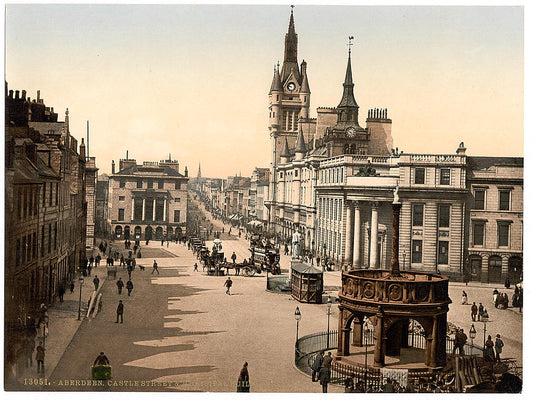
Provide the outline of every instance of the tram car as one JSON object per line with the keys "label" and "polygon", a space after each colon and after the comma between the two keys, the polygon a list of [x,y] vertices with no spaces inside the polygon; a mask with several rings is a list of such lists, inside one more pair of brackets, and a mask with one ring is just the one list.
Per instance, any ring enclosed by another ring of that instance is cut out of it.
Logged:
{"label": "tram car", "polygon": [[262,270],[266,270],[274,275],[281,274],[280,259],[279,251],[277,249],[270,247],[253,247],[248,250],[251,252],[251,260],[255,265],[260,266]]}

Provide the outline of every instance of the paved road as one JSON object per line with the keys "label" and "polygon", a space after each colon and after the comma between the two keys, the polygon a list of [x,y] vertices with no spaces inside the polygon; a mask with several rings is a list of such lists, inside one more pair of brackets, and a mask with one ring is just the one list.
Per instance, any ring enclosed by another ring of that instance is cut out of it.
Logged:
{"label": "paved road", "polygon": [[[296,329],[294,311],[297,305],[301,309],[300,336],[326,330],[327,324],[326,305],[300,304],[287,295],[265,292],[266,280],[264,275],[232,277],[234,283],[231,297],[225,294],[224,282],[227,277],[211,277],[192,270],[195,259],[185,246],[178,244],[162,247],[156,242],[142,248],[146,254],[163,255],[158,249],[175,256],[157,258],[161,275],[151,275],[152,259],[144,258],[139,262],[147,267],[144,271],[135,270],[133,274],[134,290],[130,298],[124,293],[119,296],[113,283],[108,281],[103,289],[104,299],[104,311],[94,319],[84,321],[50,378],[52,390],[73,390],[71,386],[54,386],[65,380],[89,379],[92,362],[100,351],[104,351],[113,364],[113,379],[139,386],[113,386],[106,390],[234,392],[239,371],[246,360],[249,364],[252,392],[321,392],[320,386],[294,368],[294,344]],[[522,315],[513,310],[497,310],[489,306],[490,321],[487,325],[487,334],[500,333],[505,343],[504,357],[513,356],[522,361]],[[451,305],[448,320],[468,330],[470,326],[469,307],[460,305],[460,295],[465,285],[451,283],[450,288]],[[490,304],[493,287],[470,284],[467,289],[470,300]],[[239,260],[249,257],[248,246],[244,239],[224,240],[224,251],[228,254],[235,250]],[[326,272],[324,280],[329,295],[335,296],[340,286],[340,272]],[[124,324],[115,324],[115,310],[119,298],[125,303]],[[483,323],[475,322],[478,333],[475,343],[482,345]],[[331,329],[336,329],[338,313],[337,307],[332,307]],[[75,390],[102,390],[102,387],[91,388],[76,386]],[[119,269],[119,276],[127,281],[127,272]],[[333,385],[329,391],[341,392],[342,388]],[[288,268],[287,259],[282,256],[282,267]],[[150,386],[154,384],[171,386]]]}

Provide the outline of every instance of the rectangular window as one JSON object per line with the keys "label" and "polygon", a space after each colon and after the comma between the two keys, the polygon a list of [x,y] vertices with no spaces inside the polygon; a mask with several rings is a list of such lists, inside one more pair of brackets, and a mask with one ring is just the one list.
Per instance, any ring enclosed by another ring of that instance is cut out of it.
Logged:
{"label": "rectangular window", "polygon": [[124,210],[125,212],[124,208],[119,208],[118,211],[118,221],[124,221]]}
{"label": "rectangular window", "polygon": [[474,208],[472,209],[479,210],[484,210],[485,208],[485,190],[474,190]]}
{"label": "rectangular window", "polygon": [[439,227],[444,228],[448,228],[450,225],[450,205],[442,204],[440,205],[439,206]]}
{"label": "rectangular window", "polygon": [[136,220],[138,221],[143,219],[143,199],[134,199],[134,220]]}
{"label": "rectangular window", "polygon": [[425,168],[415,168],[415,184],[425,184]]}
{"label": "rectangular window", "polygon": [[163,180],[159,180],[158,183],[158,189],[163,189],[164,187],[164,182]]}
{"label": "rectangular window", "polygon": [[173,200],[177,203],[181,201],[181,198],[176,198]]}
{"label": "rectangular window", "polygon": [[179,190],[181,186],[180,182],[175,182],[175,190]]}
{"label": "rectangular window", "polygon": [[136,187],[138,188],[142,188],[142,180],[137,180],[137,184]]}
{"label": "rectangular window", "polygon": [[413,210],[412,225],[415,226],[423,226],[424,218],[424,205],[422,204],[414,204],[412,210]]}
{"label": "rectangular window", "polygon": [[476,246],[483,246],[484,244],[484,237],[485,223],[481,222],[473,222],[473,245]]}
{"label": "rectangular window", "polygon": [[174,222],[180,222],[180,210],[174,210]]}
{"label": "rectangular window", "polygon": [[448,256],[449,242],[445,241],[439,241],[438,244],[438,264],[448,264]]}
{"label": "rectangular window", "polygon": [[499,224],[498,225],[498,246],[501,247],[508,247],[509,245],[509,231],[510,225],[507,223],[501,223]]}
{"label": "rectangular window", "polygon": [[119,196],[119,201],[125,201],[125,196]]}
{"label": "rectangular window", "polygon": [[120,180],[119,183],[119,187],[121,188],[125,188],[125,182],[124,180]]}
{"label": "rectangular window", "polygon": [[499,193],[499,210],[503,210],[506,211],[510,210],[510,191],[508,190],[500,190]]}
{"label": "rectangular window", "polygon": [[422,263],[422,240],[413,240],[412,243],[412,263]]}
{"label": "rectangular window", "polygon": [[153,181],[151,180],[147,180],[147,188],[151,189],[152,187],[153,189]]}
{"label": "rectangular window", "polygon": [[450,169],[448,168],[444,168],[440,169],[440,185],[450,185]]}

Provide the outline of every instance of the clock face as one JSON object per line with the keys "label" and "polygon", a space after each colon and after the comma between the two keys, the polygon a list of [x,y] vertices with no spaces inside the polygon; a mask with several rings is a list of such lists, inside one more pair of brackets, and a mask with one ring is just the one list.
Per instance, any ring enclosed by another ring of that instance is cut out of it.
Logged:
{"label": "clock face", "polygon": [[294,83],[292,82],[287,85],[288,90],[293,91],[295,88],[296,87]]}
{"label": "clock face", "polygon": [[356,131],[354,127],[349,127],[351,128],[347,128],[346,131],[347,136],[352,137],[354,137],[356,135]]}

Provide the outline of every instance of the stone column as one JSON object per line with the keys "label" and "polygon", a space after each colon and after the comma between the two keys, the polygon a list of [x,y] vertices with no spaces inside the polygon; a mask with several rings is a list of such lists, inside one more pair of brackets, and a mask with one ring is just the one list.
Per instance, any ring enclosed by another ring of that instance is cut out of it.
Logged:
{"label": "stone column", "polygon": [[439,332],[438,331],[438,317],[434,315],[433,319],[432,340],[431,345],[430,362],[428,366],[435,368],[437,365],[437,347],[439,339],[438,336]]}
{"label": "stone column", "polygon": [[399,217],[402,204],[392,204],[392,240],[391,253],[390,268],[392,276],[400,276],[399,261]]}
{"label": "stone column", "polygon": [[508,277],[509,273],[509,255],[503,255],[502,258],[502,270],[501,274],[502,282]]}
{"label": "stone column", "polygon": [[384,338],[383,315],[377,314],[377,323],[374,332],[375,332],[374,343],[374,365],[377,367],[382,367],[386,364],[384,363],[385,357],[383,344]]}
{"label": "stone column", "polygon": [[133,222],[134,218],[135,202],[135,198],[132,197],[132,204],[131,219]]}
{"label": "stone column", "polygon": [[378,254],[378,212],[379,202],[372,202],[371,221],[371,232],[370,255],[370,269],[375,269],[377,264]]}
{"label": "stone column", "polygon": [[361,229],[360,210],[360,206],[357,200],[354,204],[354,212],[353,235],[353,262],[352,264],[354,268],[360,268],[360,249]]}
{"label": "stone column", "polygon": [[146,199],[144,198],[141,200],[143,201],[142,206],[142,221],[145,221],[146,214],[145,203],[146,203]]}
{"label": "stone column", "polygon": [[166,221],[166,213],[167,203],[167,199],[163,199],[163,207],[164,205],[163,212],[163,221]]}
{"label": "stone column", "polygon": [[339,315],[338,338],[338,350],[337,354],[340,356],[348,356],[350,353],[350,332],[351,330],[349,326],[348,327],[344,326],[346,317],[348,317],[349,311],[343,309],[339,309]]}
{"label": "stone column", "polygon": [[481,274],[480,278],[481,282],[488,283],[489,278],[488,275],[488,262],[489,256],[487,253],[483,253],[482,256]]}
{"label": "stone column", "polygon": [[353,252],[353,248],[352,244],[353,238],[352,211],[352,207],[350,203],[346,202],[346,222],[345,226],[346,226],[345,248],[344,263],[348,264],[352,263]]}
{"label": "stone column", "polygon": [[156,200],[154,197],[153,202],[152,219],[152,221],[155,221],[156,217]]}

